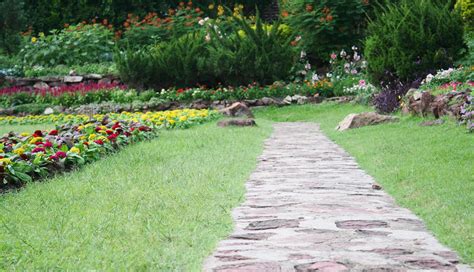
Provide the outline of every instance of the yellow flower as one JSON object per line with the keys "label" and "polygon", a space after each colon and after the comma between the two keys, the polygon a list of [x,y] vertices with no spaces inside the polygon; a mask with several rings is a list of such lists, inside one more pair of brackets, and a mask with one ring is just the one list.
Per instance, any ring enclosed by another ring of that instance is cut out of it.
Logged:
{"label": "yellow flower", "polygon": [[186,121],[188,119],[187,116],[181,116],[179,120],[182,122]]}
{"label": "yellow flower", "polygon": [[2,149],[0,149],[0,153],[4,153],[4,150]]}
{"label": "yellow flower", "polygon": [[224,13],[225,11],[223,6],[221,5],[219,5],[218,8],[218,16],[220,16],[224,15]]}
{"label": "yellow flower", "polygon": [[23,148],[19,148],[14,150],[13,149],[13,153],[18,154],[16,155],[20,155],[24,154],[25,150]]}
{"label": "yellow flower", "polygon": [[169,119],[168,122],[170,125],[174,125],[175,124],[175,120],[171,119]]}
{"label": "yellow flower", "polygon": [[30,144],[34,144],[43,140],[43,138],[41,137],[36,137],[30,140]]}
{"label": "yellow flower", "polygon": [[211,4],[207,7],[211,10],[215,9],[214,8],[214,4]]}
{"label": "yellow flower", "polygon": [[20,134],[20,136],[25,137],[29,136],[31,134],[24,132]]}
{"label": "yellow flower", "polygon": [[72,147],[70,150],[70,152],[78,154],[80,153],[80,149],[76,147]]}
{"label": "yellow flower", "polygon": [[90,134],[89,137],[90,142],[91,141],[95,139],[96,139],[97,135],[95,134]]}
{"label": "yellow flower", "polygon": [[8,158],[3,158],[1,159],[0,160],[0,165],[7,165],[11,163],[11,160]]}
{"label": "yellow flower", "polygon": [[44,37],[45,36],[44,32],[40,32],[39,35],[39,37]]}
{"label": "yellow flower", "polygon": [[37,42],[37,38],[36,37],[32,37],[31,40],[32,43],[36,43]]}

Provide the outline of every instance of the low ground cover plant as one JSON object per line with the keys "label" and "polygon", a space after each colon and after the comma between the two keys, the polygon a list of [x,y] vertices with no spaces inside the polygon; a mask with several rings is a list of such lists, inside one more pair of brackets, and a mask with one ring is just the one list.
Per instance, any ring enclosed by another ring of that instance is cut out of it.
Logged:
{"label": "low ground cover plant", "polygon": [[0,138],[0,190],[21,186],[28,182],[44,178],[54,173],[66,171],[93,161],[97,160],[103,155],[114,151],[132,143],[149,139],[155,136],[157,131],[162,128],[186,128],[192,125],[208,121],[216,116],[216,112],[205,110],[190,110],[189,109],[163,112],[131,113],[126,112],[115,114],[87,116],[83,115],[59,115],[12,117],[1,117],[0,123],[33,124],[46,122],[59,124],[55,129],[47,131],[38,130],[33,133],[19,133],[11,132]]}

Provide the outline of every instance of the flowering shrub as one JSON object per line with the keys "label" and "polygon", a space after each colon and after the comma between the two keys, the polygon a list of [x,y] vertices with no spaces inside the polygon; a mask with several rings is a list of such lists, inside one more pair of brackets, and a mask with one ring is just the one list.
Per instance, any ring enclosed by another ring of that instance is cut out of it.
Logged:
{"label": "flowering shrub", "polygon": [[358,84],[354,85],[351,87],[344,87],[343,92],[344,95],[356,96],[355,100],[357,103],[366,104],[366,105],[371,103],[374,95],[378,92],[377,88],[373,85],[369,83],[368,83],[364,80],[360,80]]}
{"label": "flowering shrub", "polygon": [[96,115],[92,120],[86,116],[46,116],[6,117],[0,118],[0,123],[5,122],[34,123],[39,120],[59,121],[61,123],[71,123],[61,125],[51,131],[42,131],[38,130],[33,133],[17,133],[11,132],[0,139],[0,182],[0,190],[20,186],[27,182],[44,178],[54,173],[68,170],[99,159],[103,155],[135,142],[141,141],[155,137],[158,128],[185,128],[193,124],[204,122],[214,117],[217,113],[204,110],[178,110],[165,112],[131,113],[125,112],[120,114]]}
{"label": "flowering shrub", "polygon": [[331,51],[346,48],[358,42],[362,37],[365,22],[365,13],[370,5],[368,0],[303,0],[297,0],[295,1],[288,1],[288,10],[283,10],[282,15],[296,34],[302,36],[302,44],[312,59],[316,59],[324,63]]}
{"label": "flowering shrub", "polygon": [[24,65],[33,66],[38,65],[47,67],[61,64],[68,65],[91,63],[96,63],[113,59],[111,55],[114,44],[112,31],[109,28],[99,24],[87,25],[83,24],[79,24],[74,26],[70,26],[62,30],[52,30],[50,36],[40,32],[39,37],[32,37],[30,42],[21,49],[20,54]]}
{"label": "flowering shrub", "polygon": [[439,70],[435,75],[429,74],[423,79],[422,84],[419,88],[426,90],[430,89],[431,90],[437,89],[444,90],[452,90],[456,91],[459,87],[462,88],[464,84],[466,88],[474,86],[474,66],[472,67],[466,67],[443,69]]}

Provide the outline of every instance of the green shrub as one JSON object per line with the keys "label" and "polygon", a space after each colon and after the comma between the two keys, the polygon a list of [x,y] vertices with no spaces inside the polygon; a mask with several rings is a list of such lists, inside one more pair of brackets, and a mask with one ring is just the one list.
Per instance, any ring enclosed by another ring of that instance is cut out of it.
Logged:
{"label": "green shrub", "polygon": [[244,85],[256,82],[263,85],[272,83],[279,80],[287,80],[294,64],[296,60],[296,50],[290,44],[290,39],[287,32],[288,27],[277,23],[272,26],[264,25],[257,14],[255,25],[252,25],[244,19],[235,18],[238,25],[233,34],[227,35],[220,32],[218,28],[215,28],[210,40],[208,66],[213,75],[225,84],[232,85]]}
{"label": "green shrub", "polygon": [[474,1],[470,0],[458,0],[456,3],[455,7],[461,12],[461,15],[463,19],[466,24],[466,27],[471,30],[474,30]]}
{"label": "green shrub", "polygon": [[0,0],[0,54],[2,50],[3,51],[8,54],[16,53],[19,49],[21,43],[21,39],[20,32],[23,30],[25,21],[24,20],[23,7],[24,5],[22,1],[16,0]]}
{"label": "green shrub", "polygon": [[288,2],[289,15],[286,19],[297,35],[302,35],[302,42],[311,59],[315,59],[320,62],[326,62],[330,53],[335,50],[347,49],[354,45],[359,45],[364,33],[366,22],[365,12],[369,8],[368,1],[354,0],[296,0]]}
{"label": "green shrub", "polygon": [[75,26],[71,26],[62,30],[55,30],[51,31],[51,35],[45,35],[40,33],[39,37],[32,37],[30,42],[24,46],[20,52],[23,62],[27,66],[33,66],[38,65],[46,67],[53,67],[61,64],[68,65],[76,65],[88,63],[96,63],[104,61],[111,60],[111,53],[114,45],[113,38],[113,33],[105,27],[100,25],[84,25],[80,24]]}
{"label": "green shrub", "polygon": [[163,42],[158,44],[152,48],[147,48],[137,51],[130,49],[122,53],[117,53],[115,58],[118,70],[122,80],[131,86],[142,88],[168,88],[172,86],[182,87],[187,86],[194,86],[198,83],[207,81],[207,69],[201,68],[205,63],[207,52],[205,40],[202,34],[196,33],[183,36],[172,40],[168,42]]}
{"label": "green shrub", "polygon": [[437,1],[427,0],[420,1],[402,0],[398,4],[386,3],[384,7],[376,11],[376,18],[368,24],[368,34],[365,44],[365,56],[368,62],[368,72],[372,82],[377,83],[386,80],[385,75],[392,73],[402,81],[411,81],[422,76],[435,69],[446,68],[459,58],[464,46],[462,20],[458,12],[452,11],[448,5],[439,4]]}

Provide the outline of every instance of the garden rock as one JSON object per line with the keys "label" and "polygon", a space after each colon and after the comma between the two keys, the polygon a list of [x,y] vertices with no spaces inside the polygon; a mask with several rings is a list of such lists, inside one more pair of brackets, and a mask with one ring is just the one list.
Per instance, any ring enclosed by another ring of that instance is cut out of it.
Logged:
{"label": "garden rock", "polygon": [[33,86],[34,89],[48,89],[50,86],[46,83],[41,81],[36,83]]}
{"label": "garden rock", "polygon": [[266,106],[271,105],[277,104],[276,103],[276,101],[272,98],[267,97],[263,97],[261,100],[262,104]]}
{"label": "garden rock", "polygon": [[367,113],[355,114],[350,114],[343,119],[335,129],[339,131],[344,131],[349,129],[372,125],[377,125],[377,124],[393,122],[399,121],[398,117],[383,115],[373,112],[365,112]]}
{"label": "garden rock", "polygon": [[83,77],[81,76],[65,76],[63,80],[66,83],[78,83],[83,81]]}
{"label": "garden rock", "polygon": [[292,104],[292,97],[290,96],[286,96],[282,102],[284,104],[288,104],[288,105]]}
{"label": "garden rock", "polygon": [[99,74],[86,74],[88,75],[84,75],[84,79],[88,79],[99,80],[103,78],[103,76]]}
{"label": "garden rock", "polygon": [[49,107],[50,108],[46,108],[44,111],[44,114],[47,115],[55,113],[54,109]]}
{"label": "garden rock", "polygon": [[251,126],[256,126],[256,122],[252,119],[232,119],[228,120],[219,121],[217,125],[221,127],[236,126],[240,127]]}
{"label": "garden rock", "polygon": [[306,96],[294,95],[292,98],[293,101],[297,101],[295,102],[300,105],[305,104],[308,102],[308,98]]}
{"label": "garden rock", "polygon": [[241,102],[235,102],[230,106],[223,109],[219,110],[219,112],[225,115],[233,117],[242,116],[246,116],[249,118],[253,118],[253,114],[247,105]]}

